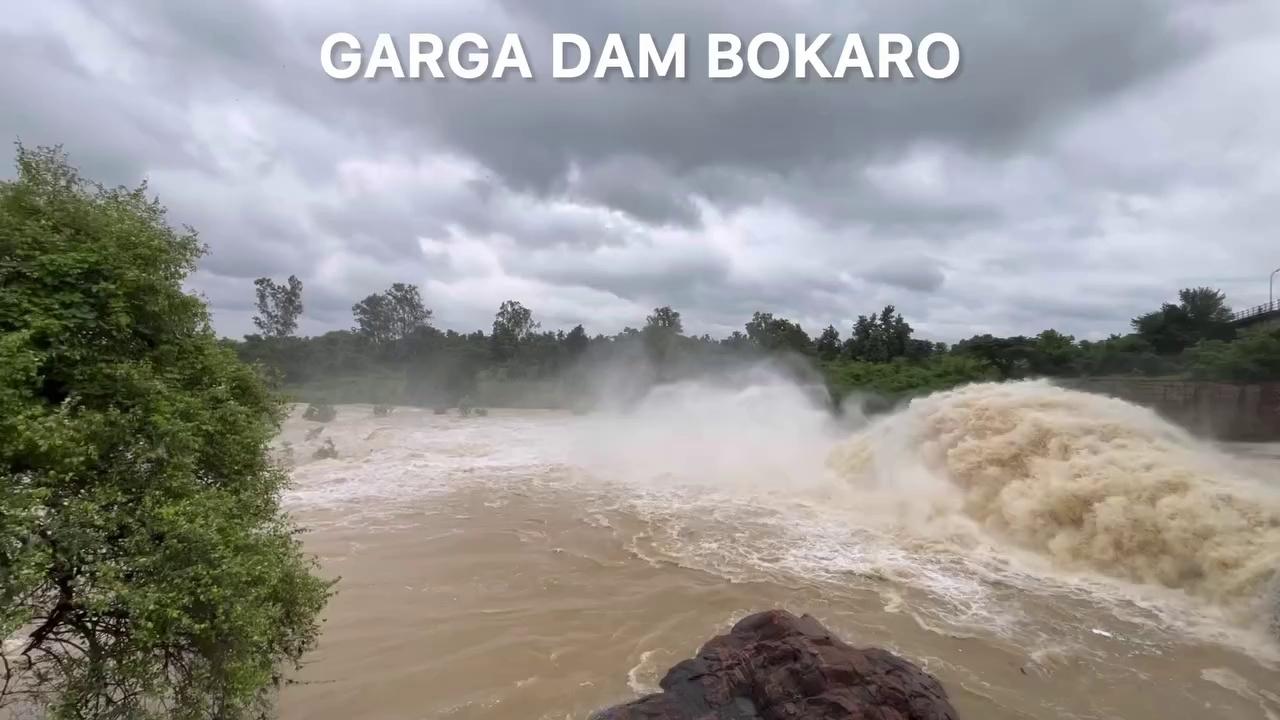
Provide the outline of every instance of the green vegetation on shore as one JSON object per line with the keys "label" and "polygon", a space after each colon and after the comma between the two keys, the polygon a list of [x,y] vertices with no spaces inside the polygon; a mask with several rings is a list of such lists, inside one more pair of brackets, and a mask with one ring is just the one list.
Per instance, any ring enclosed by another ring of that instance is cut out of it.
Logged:
{"label": "green vegetation on shore", "polygon": [[284,410],[257,372],[216,339],[204,303],[181,288],[203,250],[193,232],[177,232],[167,224],[164,210],[141,189],[104,188],[80,178],[58,150],[19,148],[17,180],[0,183],[0,500],[0,635],[5,641],[0,706],[53,718],[239,718],[264,716],[277,683],[314,643],[329,584],[316,577],[278,500],[288,476],[266,454]]}
{"label": "green vegetation on shore", "polygon": [[1049,328],[1033,337],[977,335],[950,346],[917,338],[912,327],[892,305],[856,319],[845,338],[831,325],[812,338],[797,322],[758,311],[740,330],[723,339],[685,335],[680,313],[669,307],[657,307],[639,329],[629,327],[614,335],[588,336],[581,324],[567,331],[542,331],[531,310],[514,299],[501,304],[489,332],[461,333],[436,329],[416,287],[400,282],[353,305],[354,328],[301,339],[290,335],[302,308],[302,286],[294,277],[282,285],[264,277],[258,281],[258,325],[264,332],[233,343],[242,357],[272,369],[290,394],[301,401],[401,403],[435,406],[456,404],[462,397],[487,406],[576,407],[628,399],[654,383],[720,375],[763,361],[773,361],[780,370],[807,381],[819,376],[835,401],[854,393],[880,395],[889,400],[977,381],[1033,377],[1156,376],[1238,381],[1280,379],[1280,333],[1255,331],[1236,335],[1223,294],[1210,288],[1182,289],[1177,300],[1132,320],[1134,332],[1095,342],[1080,341]]}
{"label": "green vegetation on shore", "polygon": [[990,364],[980,359],[955,355],[942,355],[922,361],[906,362],[894,362],[832,361],[823,365],[824,375],[829,387],[838,395],[856,392],[869,392],[887,396],[935,392],[971,382],[998,379],[998,373]]}

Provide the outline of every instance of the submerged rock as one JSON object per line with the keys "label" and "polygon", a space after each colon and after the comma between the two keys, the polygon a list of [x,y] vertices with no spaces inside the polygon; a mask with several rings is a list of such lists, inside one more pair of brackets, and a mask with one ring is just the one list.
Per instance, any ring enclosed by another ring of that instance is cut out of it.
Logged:
{"label": "submerged rock", "polygon": [[591,720],[954,720],[958,718],[939,682],[931,675],[898,656],[879,648],[855,648],[838,639],[810,615],[798,617],[780,609],[750,615],[737,623],[728,634],[715,637],[702,647],[697,656],[674,665],[660,683],[663,692],[594,713]]}
{"label": "submerged rock", "polygon": [[326,438],[323,445],[316,449],[312,456],[316,459],[334,459],[338,457],[338,453],[334,444],[332,438]]}

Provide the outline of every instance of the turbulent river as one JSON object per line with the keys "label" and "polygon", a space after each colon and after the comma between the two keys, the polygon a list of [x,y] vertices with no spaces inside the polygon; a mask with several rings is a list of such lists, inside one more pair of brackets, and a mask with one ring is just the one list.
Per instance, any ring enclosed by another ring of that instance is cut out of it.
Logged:
{"label": "turbulent river", "polygon": [[[812,614],[853,644],[886,646],[939,676],[964,719],[1016,718],[1280,718],[1280,447],[1210,446],[1130,404],[1035,382],[973,386],[929,397],[869,422],[852,412],[837,419],[794,385],[764,378],[732,389],[694,384],[663,386],[626,412],[585,414],[497,410],[481,418],[403,408],[376,418],[370,406],[343,406],[319,434],[295,413],[279,442],[294,459],[295,485],[286,499],[327,576],[340,578],[318,648],[279,699],[285,719],[416,718],[572,719],[654,689],[664,670],[748,612],[773,607]],[[332,440],[338,459],[312,459],[324,440]]]}

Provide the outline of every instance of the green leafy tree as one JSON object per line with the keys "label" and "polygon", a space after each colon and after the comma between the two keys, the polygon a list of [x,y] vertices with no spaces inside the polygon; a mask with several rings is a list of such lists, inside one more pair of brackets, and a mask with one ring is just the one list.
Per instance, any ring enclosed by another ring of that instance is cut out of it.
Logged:
{"label": "green leafy tree", "polygon": [[1179,290],[1179,306],[1186,315],[1194,331],[1206,339],[1228,339],[1232,336],[1223,327],[1230,324],[1232,319],[1232,311],[1227,303],[1225,293],[1217,289],[1206,287],[1199,287]]}
{"label": "green leafy tree", "polygon": [[858,317],[853,327],[850,339],[846,344],[846,352],[853,359],[868,362],[885,362],[912,354],[923,357],[929,354],[932,348],[925,349],[923,345],[912,346],[912,336],[913,330],[893,305],[887,305],[878,313]]}
{"label": "green leafy tree", "polygon": [[[877,384],[899,387],[918,379],[929,387],[946,385],[916,366],[967,368],[974,363],[945,364],[941,356],[965,356],[1005,379],[1030,376],[1115,375],[1233,377],[1225,368],[1228,360],[1243,379],[1263,372],[1220,354],[1234,350],[1229,311],[1221,292],[1204,287],[1180,291],[1177,303],[1138,319],[1142,331],[1099,341],[1080,341],[1051,329],[1030,337],[975,336],[953,346],[913,337],[913,328],[892,305],[858,318],[844,344],[835,328],[827,327],[813,343],[798,324],[765,312],[756,313],[743,329],[719,340],[684,335],[680,314],[668,307],[657,308],[641,329],[627,327],[614,335],[589,338],[581,326],[566,331],[540,332],[528,309],[514,301],[505,302],[495,317],[494,333],[437,331],[413,319],[395,331],[392,290],[365,299],[369,310],[364,334],[342,331],[280,344],[255,334],[231,345],[246,359],[276,370],[295,396],[311,401],[384,402],[406,398],[423,405],[449,404],[470,393],[492,405],[501,396],[519,403],[541,402],[590,377],[593,369],[626,367],[637,379],[625,392],[638,393],[650,384],[695,377],[780,352],[817,356],[826,371],[848,362],[862,363],[854,375],[878,377]],[[370,336],[387,337],[388,346],[367,342]],[[414,326],[400,341],[389,341]],[[405,295],[417,298],[416,288]]]}
{"label": "green leafy tree", "polygon": [[567,354],[571,358],[576,358],[581,356],[588,348],[590,341],[582,325],[580,324],[574,327],[566,335],[563,341]]}
{"label": "green leafy tree", "polygon": [[375,345],[384,345],[390,343],[393,338],[390,302],[384,294],[375,293],[367,296],[359,302],[352,306],[352,312],[356,325],[354,331],[359,335]]}
{"label": "green leafy tree", "polygon": [[888,359],[908,356],[909,345],[912,339],[913,328],[907,323],[902,315],[896,311],[894,306],[888,305],[881,312],[879,326],[884,339],[883,343],[888,353]]}
{"label": "green leafy tree", "polygon": [[425,308],[419,289],[416,285],[395,282],[386,292],[390,316],[389,324],[392,337],[397,340],[405,339],[419,330],[426,328],[432,314],[431,310]]}
{"label": "green leafy tree", "polygon": [[317,577],[278,501],[288,476],[267,455],[284,410],[255,371],[215,339],[204,303],[181,290],[203,249],[193,232],[175,232],[144,187],[108,189],[81,179],[59,150],[18,148],[16,180],[0,183],[0,485],[0,635],[16,642],[6,649],[0,704],[41,705],[52,718],[237,718],[262,715],[280,674],[312,647],[329,585]]}
{"label": "green leafy tree", "polygon": [[1178,304],[1165,303],[1160,310],[1145,314],[1132,320],[1132,325],[1137,334],[1151,345],[1156,352],[1162,354],[1177,354],[1203,340],[1230,340],[1235,335],[1231,323],[1231,309],[1226,303],[1225,294],[1218,290],[1206,287],[1180,289]]}
{"label": "green leafy tree", "polygon": [[659,364],[663,364],[667,362],[678,338],[683,331],[683,326],[680,313],[667,306],[654,308],[653,314],[646,317],[646,324],[642,331],[646,348],[653,359]]}
{"label": "green leafy tree", "polygon": [[743,353],[747,351],[755,349],[750,338],[744,332],[735,330],[727,337],[720,341],[720,345],[730,351],[736,353]]}
{"label": "green leafy tree", "polygon": [[491,345],[494,358],[500,362],[509,361],[515,357],[521,343],[527,341],[541,325],[532,319],[532,312],[517,301],[509,300],[503,302],[497,312],[492,326]]}
{"label": "green leafy tree", "polygon": [[882,362],[887,360],[888,354],[883,342],[882,335],[878,326],[878,316],[874,313],[869,316],[859,315],[852,328],[850,337],[846,343],[846,353],[851,359],[867,362]]}
{"label": "green leafy tree", "polygon": [[257,315],[252,319],[255,325],[264,337],[276,339],[291,336],[296,330],[299,317],[303,310],[302,297],[302,283],[297,277],[291,275],[285,284],[278,284],[269,278],[263,277],[255,281]]}
{"label": "green leafy tree", "polygon": [[418,286],[395,282],[387,291],[369,295],[351,308],[356,322],[356,332],[377,346],[386,346],[403,340],[420,330],[429,327],[428,322],[432,314],[430,310],[424,307]]}
{"label": "green leafy tree", "polygon": [[980,359],[996,369],[1003,380],[1023,376],[1030,367],[1029,357],[1032,353],[1031,341],[1022,336],[1003,338],[985,334],[958,342],[953,349],[954,354],[967,355]]}
{"label": "green leafy tree", "polygon": [[1047,329],[1031,340],[1028,361],[1032,372],[1040,375],[1057,376],[1073,374],[1080,353],[1073,336],[1063,334],[1053,329]]}
{"label": "green leafy tree", "polygon": [[652,315],[647,316],[645,330],[652,332],[660,332],[677,335],[683,333],[683,326],[680,313],[667,306],[655,308]]}
{"label": "green leafy tree", "polygon": [[751,321],[745,324],[746,336],[758,347],[769,352],[790,351],[798,353],[809,353],[813,347],[812,341],[799,324],[784,318],[775,318],[772,313],[755,312]]}
{"label": "green leafy tree", "polygon": [[816,353],[821,360],[830,361],[839,357],[841,350],[839,332],[835,329],[833,325],[829,325],[821,334],[815,344],[815,349]]}
{"label": "green leafy tree", "polygon": [[945,347],[945,343],[937,343],[922,339],[908,338],[904,345],[904,357],[909,360],[914,361],[918,361],[926,359],[936,354],[942,354],[946,352]]}

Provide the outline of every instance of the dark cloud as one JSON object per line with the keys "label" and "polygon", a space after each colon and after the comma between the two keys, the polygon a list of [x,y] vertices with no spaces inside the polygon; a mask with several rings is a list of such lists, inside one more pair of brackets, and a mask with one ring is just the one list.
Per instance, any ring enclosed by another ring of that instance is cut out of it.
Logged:
{"label": "dark cloud", "polygon": [[945,280],[945,276],[934,260],[926,258],[901,257],[879,264],[862,273],[862,277],[868,281],[877,282],[900,288],[924,292],[932,292],[941,288]]}
{"label": "dark cloud", "polygon": [[[418,282],[442,323],[486,327],[495,306],[511,296],[527,302],[548,324],[584,322],[598,332],[638,323],[655,304],[675,304],[692,330],[737,329],[753,310],[772,310],[816,329],[894,302],[925,333],[947,340],[973,331],[1030,332],[1051,324],[1080,335],[1123,331],[1131,315],[1172,295],[1179,285],[1218,281],[1241,306],[1258,300],[1258,267],[1280,264],[1273,251],[1280,181],[1267,160],[1280,152],[1275,43],[1280,37],[1280,10],[1267,0],[1173,2],[1169,0],[875,3],[759,2],[433,0],[377,4],[230,0],[214,5],[156,0],[49,0],[0,15],[0,34],[11,64],[0,80],[0,133],[31,143],[63,143],[87,173],[113,183],[149,179],[177,221],[196,225],[212,251],[192,285],[210,297],[220,329],[231,334],[247,331],[252,277],[297,273],[307,285],[307,331],[348,326],[350,303],[395,281]],[[928,33],[939,29],[957,37],[964,55],[960,74],[946,81],[708,81],[701,63],[706,32]],[[333,81],[320,72],[318,52],[323,36],[338,29],[369,38],[378,32],[520,32],[539,80],[465,83]],[[688,81],[551,81],[548,64],[551,32],[687,34],[691,42]]]}
{"label": "dark cloud", "polygon": [[701,216],[692,196],[692,188],[668,174],[649,158],[618,155],[571,173],[566,188],[571,196],[626,212],[641,221],[656,224],[674,223],[691,226],[698,225]]}
{"label": "dark cloud", "polygon": [[[112,85],[103,82],[77,61],[69,45],[74,40],[54,35],[35,35],[11,32],[0,26],[0,46],[4,47],[7,65],[0,87],[6,100],[0,114],[0,131],[7,139],[34,144],[64,144],[77,151],[77,159],[84,171],[109,184],[134,181],[157,163],[182,162],[181,140],[187,132],[180,114],[162,100],[142,93],[135,97],[123,96]],[[109,138],[108,142],[98,143],[96,139]]]}

